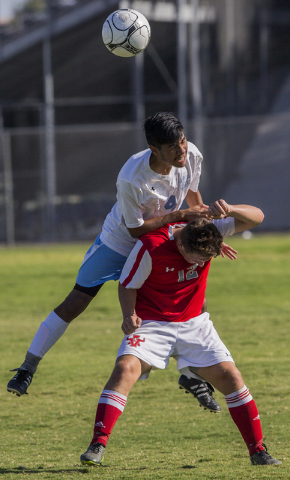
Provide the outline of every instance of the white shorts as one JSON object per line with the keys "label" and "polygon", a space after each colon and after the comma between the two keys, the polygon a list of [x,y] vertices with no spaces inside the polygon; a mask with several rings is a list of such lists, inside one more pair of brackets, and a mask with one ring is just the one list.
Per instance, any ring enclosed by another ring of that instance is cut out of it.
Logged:
{"label": "white shorts", "polygon": [[[224,361],[234,362],[229,351],[221,340],[212,323],[209,319],[209,314],[206,312],[199,316],[184,322],[143,321],[142,325],[137,329],[135,333],[124,337],[117,354],[117,358],[123,355],[133,355],[150,365],[155,369],[165,369],[169,362],[171,356],[177,360],[177,368],[179,371],[187,367],[193,367],[198,368],[211,366]],[[143,379],[148,377],[149,373],[142,375]]]}

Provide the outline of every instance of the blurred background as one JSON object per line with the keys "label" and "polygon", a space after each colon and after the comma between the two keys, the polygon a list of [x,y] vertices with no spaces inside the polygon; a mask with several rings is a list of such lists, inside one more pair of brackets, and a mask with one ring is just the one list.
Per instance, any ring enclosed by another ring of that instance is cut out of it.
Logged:
{"label": "blurred background", "polygon": [[[173,111],[184,124],[188,139],[197,145],[204,157],[200,190],[206,204],[222,197],[230,203],[251,203],[263,209],[266,217],[259,231],[290,231],[290,1],[285,0],[0,0],[0,243],[11,245],[20,242],[64,241],[93,239],[100,231],[103,222],[115,201],[117,173],[132,154],[147,147],[142,129],[143,119],[157,111]],[[105,48],[101,38],[102,25],[111,11],[129,7],[144,13],[151,25],[151,41],[145,52],[132,58],[117,58]]]}

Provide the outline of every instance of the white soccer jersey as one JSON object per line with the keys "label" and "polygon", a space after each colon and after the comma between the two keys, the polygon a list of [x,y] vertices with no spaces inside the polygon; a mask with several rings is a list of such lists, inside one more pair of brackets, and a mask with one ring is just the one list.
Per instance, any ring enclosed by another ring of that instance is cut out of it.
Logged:
{"label": "white soccer jersey", "polygon": [[132,156],[125,164],[118,175],[117,184],[117,202],[107,216],[102,229],[101,238],[102,242],[113,250],[125,256],[129,255],[137,240],[131,237],[127,228],[136,228],[143,225],[144,220],[165,215],[173,211],[180,209],[189,189],[195,192],[197,191],[201,172],[201,163],[203,158],[196,146],[188,142],[187,162],[183,168],[172,167],[169,175],[162,175],[155,172],[151,169],[149,163],[151,152],[149,148]]}

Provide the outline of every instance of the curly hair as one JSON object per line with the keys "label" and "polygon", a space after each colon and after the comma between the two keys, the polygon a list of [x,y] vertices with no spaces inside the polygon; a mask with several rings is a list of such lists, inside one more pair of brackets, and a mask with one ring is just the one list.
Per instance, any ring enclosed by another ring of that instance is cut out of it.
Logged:
{"label": "curly hair", "polygon": [[223,238],[217,227],[213,224],[211,220],[204,218],[198,218],[188,223],[183,229],[181,233],[181,239],[185,249],[187,253],[197,252],[202,255],[206,257],[215,257],[220,255],[222,247]]}

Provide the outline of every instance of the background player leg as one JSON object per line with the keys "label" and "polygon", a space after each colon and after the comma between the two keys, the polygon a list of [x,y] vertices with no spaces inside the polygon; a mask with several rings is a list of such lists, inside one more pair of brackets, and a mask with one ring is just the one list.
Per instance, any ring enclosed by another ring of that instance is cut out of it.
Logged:
{"label": "background player leg", "polygon": [[[185,393],[190,393],[199,401],[199,405],[205,409],[215,413],[221,413],[221,408],[217,402],[212,396],[215,390],[213,386],[209,382],[205,382],[202,378],[187,367],[181,370],[182,375],[178,379],[179,388],[185,390]],[[207,312],[207,301],[205,297],[202,308],[201,313]]]}
{"label": "background player leg", "polygon": [[9,382],[7,386],[7,390],[19,396],[26,394],[31,381],[40,361],[52,346],[56,343],[66,330],[70,322],[81,314],[87,307],[94,297],[80,291],[73,289],[65,300],[55,310],[51,312],[45,320],[39,327],[26,354],[25,360],[21,366],[14,370],[18,372]]}
{"label": "background player leg", "polygon": [[[18,396],[25,394],[35,372],[40,360],[58,340],[66,330],[69,323],[83,312],[98,292],[105,281],[118,279],[121,271],[126,260],[126,257],[103,245],[99,235],[85,255],[84,260],[79,270],[74,288],[67,297],[46,319],[40,326],[29,348],[24,362],[14,377],[7,385],[7,390],[14,393]],[[85,285],[93,285],[88,287]]]}
{"label": "background player leg", "polygon": [[185,393],[190,393],[198,400],[200,407],[215,413],[221,413],[221,408],[217,402],[212,396],[215,390],[212,384],[206,381],[201,377],[192,371],[190,367],[186,367],[180,370],[181,375],[178,380],[179,388],[185,390]]}

